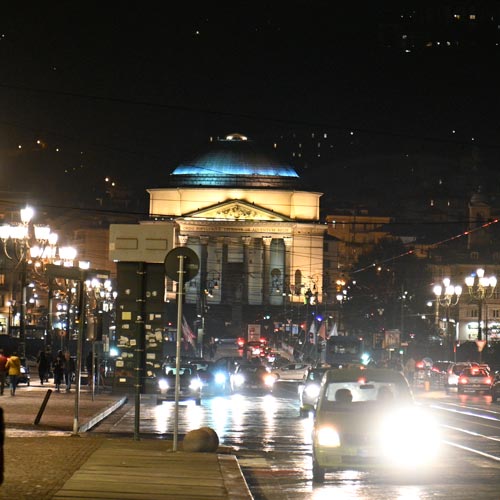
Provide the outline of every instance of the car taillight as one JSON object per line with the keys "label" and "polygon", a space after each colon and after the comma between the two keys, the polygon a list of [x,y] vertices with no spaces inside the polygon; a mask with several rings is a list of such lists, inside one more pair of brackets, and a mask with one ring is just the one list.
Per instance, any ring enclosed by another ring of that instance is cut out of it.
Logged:
{"label": "car taillight", "polygon": [[486,379],[486,383],[488,384],[492,384],[493,382],[492,378],[491,377],[487,377]]}
{"label": "car taillight", "polygon": [[459,384],[467,384],[469,382],[467,377],[463,376],[461,376],[458,381]]}

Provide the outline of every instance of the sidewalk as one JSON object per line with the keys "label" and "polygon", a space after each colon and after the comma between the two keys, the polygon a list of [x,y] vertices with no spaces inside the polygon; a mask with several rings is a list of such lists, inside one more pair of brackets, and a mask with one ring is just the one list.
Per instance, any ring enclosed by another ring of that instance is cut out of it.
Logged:
{"label": "sidewalk", "polygon": [[172,452],[172,442],[155,439],[114,438],[85,434],[87,430],[127,402],[126,396],[101,393],[94,396],[85,388],[81,390],[78,408],[78,432],[74,432],[75,422],[75,393],[50,393],[44,412],[35,424],[47,392],[44,388],[20,386],[13,398],[7,389],[0,399],[0,406],[3,410],[5,423],[4,464],[4,481],[0,488],[0,498],[32,499],[43,500],[53,499],[132,499],[154,500],[165,499],[253,499],[236,458],[229,449],[221,446],[216,453],[190,453],[182,451],[182,440],[176,452]]}

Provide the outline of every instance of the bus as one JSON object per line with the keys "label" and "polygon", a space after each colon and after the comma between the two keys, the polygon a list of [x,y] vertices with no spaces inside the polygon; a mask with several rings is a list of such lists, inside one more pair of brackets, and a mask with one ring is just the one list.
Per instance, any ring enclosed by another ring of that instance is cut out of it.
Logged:
{"label": "bus", "polygon": [[337,367],[341,365],[366,363],[367,359],[368,359],[363,340],[354,335],[340,336],[331,336],[326,340],[325,353],[325,362],[333,367]]}

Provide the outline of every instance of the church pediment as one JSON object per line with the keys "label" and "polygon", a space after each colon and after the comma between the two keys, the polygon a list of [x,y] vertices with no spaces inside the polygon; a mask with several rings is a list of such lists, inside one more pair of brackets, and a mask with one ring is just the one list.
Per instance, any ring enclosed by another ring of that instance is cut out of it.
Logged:
{"label": "church pediment", "polygon": [[185,218],[195,219],[228,220],[240,220],[263,221],[290,221],[290,219],[267,209],[239,200],[233,200],[184,215]]}

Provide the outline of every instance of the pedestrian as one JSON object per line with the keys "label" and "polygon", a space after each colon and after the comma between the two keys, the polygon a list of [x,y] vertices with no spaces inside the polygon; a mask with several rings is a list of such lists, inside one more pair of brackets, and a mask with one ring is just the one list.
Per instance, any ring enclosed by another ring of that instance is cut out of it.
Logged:
{"label": "pedestrian", "polygon": [[16,352],[12,352],[14,353],[7,359],[6,366],[10,382],[10,387],[11,395],[15,396],[16,389],[21,372],[21,361]]}
{"label": "pedestrian", "polygon": [[49,362],[47,355],[44,350],[40,350],[37,357],[38,368],[38,372],[40,380],[41,385],[48,381]]}
{"label": "pedestrian", "polygon": [[75,371],[75,366],[73,358],[71,356],[69,351],[65,351],[63,360],[64,378],[65,383],[66,387],[66,392],[70,392],[71,388],[72,379]]}
{"label": "pedestrian", "polygon": [[87,355],[86,359],[86,363],[87,375],[88,385],[90,389],[92,388],[95,375],[94,363],[93,354],[92,350],[90,350]]}
{"label": "pedestrian", "polygon": [[5,355],[3,349],[0,349],[0,395],[3,395],[6,382],[7,372],[6,364],[8,359]]}
{"label": "pedestrian", "polygon": [[410,385],[413,385],[414,381],[414,377],[416,366],[416,362],[415,360],[411,355],[406,362],[404,368],[405,375]]}
{"label": "pedestrian", "polygon": [[54,381],[55,387],[57,392],[60,392],[60,387],[63,381],[64,373],[64,356],[62,350],[58,350],[56,357],[53,362],[53,367]]}

